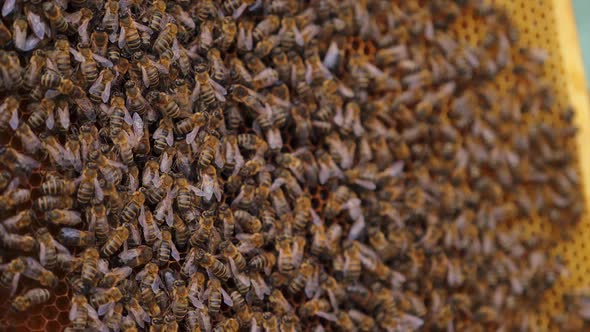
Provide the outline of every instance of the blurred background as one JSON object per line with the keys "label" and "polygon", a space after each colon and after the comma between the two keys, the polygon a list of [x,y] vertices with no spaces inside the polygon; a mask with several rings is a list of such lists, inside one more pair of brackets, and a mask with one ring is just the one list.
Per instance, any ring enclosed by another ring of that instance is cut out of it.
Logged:
{"label": "blurred background", "polygon": [[[586,82],[590,82],[590,14],[590,0],[573,0],[574,9],[575,13],[579,39],[582,50],[585,69],[586,75]],[[590,87],[587,88],[590,90]]]}

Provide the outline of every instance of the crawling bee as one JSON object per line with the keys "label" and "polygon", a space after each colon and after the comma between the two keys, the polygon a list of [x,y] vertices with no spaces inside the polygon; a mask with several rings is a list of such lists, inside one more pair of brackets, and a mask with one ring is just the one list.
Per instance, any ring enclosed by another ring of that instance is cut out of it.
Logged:
{"label": "crawling bee", "polygon": [[161,234],[161,239],[159,245],[157,245],[157,255],[160,266],[167,264],[171,257],[175,259],[176,261],[180,261],[180,254],[177,249],[172,239],[172,235],[169,229],[162,229]]}
{"label": "crawling bee", "polygon": [[56,276],[50,271],[44,268],[38,261],[31,257],[25,257],[27,267],[23,273],[23,275],[30,279],[36,280],[38,282],[43,286],[49,287],[53,288],[53,287],[57,286],[58,280]]}
{"label": "crawling bee", "polygon": [[29,290],[23,295],[17,297],[13,300],[11,304],[11,308],[16,311],[25,311],[34,306],[45,303],[49,300],[51,296],[49,290],[42,288],[34,288]]}
{"label": "crawling bee", "polygon": [[138,247],[121,252],[118,256],[121,262],[127,266],[134,268],[145,264],[149,262],[152,258],[153,253],[151,248],[147,246],[142,245],[138,246]]}
{"label": "crawling bee", "polygon": [[214,275],[224,281],[228,280],[229,276],[230,276],[229,271],[225,265],[220,261],[214,257],[210,254],[201,249],[197,249],[195,257],[195,261],[201,266],[209,271]]}
{"label": "crawling bee", "polygon": [[82,221],[81,215],[78,211],[63,209],[54,209],[45,213],[46,220],[56,225],[74,226],[80,224]]}
{"label": "crawling bee", "polygon": [[102,257],[109,257],[119,250],[124,243],[129,237],[129,228],[125,225],[121,225],[113,231],[113,233],[107,241],[101,248],[100,252]]}
{"label": "crawling bee", "polygon": [[21,174],[27,174],[31,173],[35,169],[37,169],[40,165],[38,161],[11,148],[0,144],[0,164],[4,165],[7,169],[13,172]]}
{"label": "crawling bee", "polygon": [[26,261],[20,258],[16,258],[6,264],[0,265],[0,270],[3,272],[0,276],[0,287],[6,289],[10,288],[10,296],[14,295],[17,289],[20,277],[25,270],[26,266]]}

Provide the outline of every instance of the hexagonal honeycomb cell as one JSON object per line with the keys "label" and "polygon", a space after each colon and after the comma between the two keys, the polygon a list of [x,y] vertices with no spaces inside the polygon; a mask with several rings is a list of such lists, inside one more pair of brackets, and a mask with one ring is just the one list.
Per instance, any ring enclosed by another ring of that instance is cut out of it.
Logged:
{"label": "hexagonal honeycomb cell", "polygon": [[[10,301],[2,301],[0,304],[0,330],[6,328],[9,330],[13,329],[16,331],[60,331],[69,325],[68,315],[70,304],[70,291],[65,279],[61,279],[56,287],[51,290],[52,294],[48,302],[30,309],[24,312],[16,312],[10,308]],[[21,281],[20,292],[32,287],[39,287],[28,281]],[[3,292],[0,295],[3,298],[8,298],[9,293]]]}

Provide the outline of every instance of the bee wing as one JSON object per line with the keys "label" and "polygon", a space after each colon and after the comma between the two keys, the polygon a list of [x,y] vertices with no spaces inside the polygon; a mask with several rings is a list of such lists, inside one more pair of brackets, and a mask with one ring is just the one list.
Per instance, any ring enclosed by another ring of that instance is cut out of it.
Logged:
{"label": "bee wing", "polygon": [[167,152],[165,151],[162,155],[162,157],[160,163],[160,171],[164,173],[167,173],[170,169],[172,165],[172,160],[173,160],[172,156],[169,157]]}
{"label": "bee wing", "polygon": [[12,111],[11,114],[12,112],[9,122],[9,124],[12,129],[15,130],[17,129],[19,124],[18,113],[18,108],[15,107]]}
{"label": "bee wing", "polygon": [[20,25],[14,24],[14,35],[13,33],[14,44],[17,49],[24,50],[26,42],[27,35],[26,30],[26,26],[24,30]]}
{"label": "bee wing", "polygon": [[9,15],[15,9],[16,1],[17,0],[7,0],[3,3],[2,10],[2,16],[5,17]]}
{"label": "bee wing", "polygon": [[93,321],[97,321],[99,320],[99,316],[97,312],[91,305],[87,303],[85,306],[85,308],[87,311],[88,315]]}
{"label": "bee wing", "polygon": [[211,79],[210,78],[209,82],[214,91],[216,97],[219,101],[223,102],[227,101],[226,100],[224,96],[227,94],[227,90],[222,86],[218,83]]}
{"label": "bee wing", "polygon": [[89,91],[90,93],[94,93],[97,92],[99,87],[102,83],[104,76],[104,71],[101,71],[95,82],[90,86]]}
{"label": "bee wing", "polygon": [[39,258],[40,262],[44,267],[46,264],[46,248],[45,244],[40,241],[39,242]]}
{"label": "bee wing", "polygon": [[171,148],[174,144],[174,140],[173,131],[171,130],[169,130],[166,138],[166,142]]}
{"label": "bee wing", "polygon": [[322,311],[320,311],[316,313],[316,316],[323,318],[329,321],[336,322],[338,320],[336,315],[331,313],[327,313]]}
{"label": "bee wing", "polygon": [[223,298],[223,302],[230,307],[233,307],[233,301],[229,295],[223,288],[224,287],[220,287],[220,290]]}
{"label": "bee wing", "polygon": [[261,278],[251,278],[251,283],[254,289],[255,293],[260,300],[263,300],[265,295],[267,295],[271,293],[270,289],[263,279]]}
{"label": "bee wing", "polygon": [[[135,135],[140,138],[142,137],[144,133],[143,129],[144,129],[143,119],[141,117],[138,113],[134,113],[132,118],[132,122],[129,123],[132,124]],[[126,115],[127,117],[128,113],[126,110]]]}
{"label": "bee wing", "polygon": [[93,54],[92,56],[95,61],[96,61],[104,67],[111,68],[115,65],[108,59],[98,54]]}
{"label": "bee wing", "polygon": [[190,144],[194,142],[196,138],[199,131],[199,127],[195,127],[191,132],[187,134],[185,140],[186,138],[186,143],[190,145]]}
{"label": "bee wing", "polygon": [[100,201],[102,201],[104,197],[104,194],[97,177],[95,177],[94,180],[94,186],[95,194],[96,198]]}
{"label": "bee wing", "polygon": [[303,35],[296,25],[293,27],[293,31],[295,39],[296,44],[302,47],[304,46],[305,42]]}
{"label": "bee wing", "polygon": [[82,18],[82,16],[83,16],[81,11],[78,11],[64,15],[65,20],[69,23],[77,24]]}
{"label": "bee wing", "polygon": [[46,32],[46,26],[42,20],[41,20],[40,16],[35,13],[31,10],[27,11],[27,19],[32,30],[37,37],[37,38],[42,39],[44,36]]}
{"label": "bee wing", "polygon": [[69,314],[69,320],[73,322],[76,317],[76,315],[78,308],[78,306],[76,302],[73,302],[70,309]]}
{"label": "bee wing", "polygon": [[232,15],[232,17],[236,20],[240,17],[247,8],[248,6],[248,2],[244,2],[236,9]]}
{"label": "bee wing", "polygon": [[115,304],[114,302],[109,302],[107,303],[99,306],[99,307],[97,311],[98,315],[101,316],[105,315],[108,311],[110,311],[114,308]]}
{"label": "bee wing", "polygon": [[110,97],[111,88],[112,84],[112,81],[110,81],[105,84],[105,87],[101,95],[103,103],[107,103]]}
{"label": "bee wing", "polygon": [[148,88],[150,87],[150,82],[148,74],[146,69],[145,66],[141,66],[140,64],[142,75],[142,80],[145,86]]}
{"label": "bee wing", "polygon": [[89,39],[88,30],[88,26],[90,21],[91,20],[87,19],[83,21],[78,28],[77,31],[80,37],[80,40],[84,43],[88,43]]}
{"label": "bee wing", "polygon": [[52,241],[56,248],[58,253],[63,254],[65,254],[70,255],[70,251],[64,246],[60,243],[54,239]]}
{"label": "bee wing", "polygon": [[135,25],[138,31],[145,32],[146,32],[151,35],[153,34],[153,30],[147,26],[140,23],[135,22]]}
{"label": "bee wing", "polygon": [[178,262],[180,261],[180,254],[173,241],[170,241],[171,252],[171,256]]}
{"label": "bee wing", "polygon": [[338,44],[334,41],[332,41],[324,57],[323,62],[324,66],[334,69],[336,65],[339,58],[340,52],[338,46]]}
{"label": "bee wing", "polygon": [[93,105],[88,98],[84,97],[82,98],[74,98],[74,101],[78,107],[82,110],[83,114],[90,120],[94,121],[96,118],[96,113],[95,113]]}
{"label": "bee wing", "polygon": [[46,125],[49,130],[51,130],[54,128],[55,122],[54,114],[53,109],[49,108],[47,111],[47,114]]}
{"label": "bee wing", "polygon": [[57,108],[58,118],[60,124],[65,130],[69,129],[70,123],[70,121],[69,104],[65,102],[63,107],[61,106]]}
{"label": "bee wing", "polygon": [[195,103],[198,98],[200,94],[200,84],[197,79],[196,81],[195,79],[195,86],[192,92],[190,97],[190,101],[191,103]]}
{"label": "bee wing", "polygon": [[202,309],[204,308],[204,304],[203,303],[200,299],[195,296],[191,294],[189,294],[188,298],[195,308]]}
{"label": "bee wing", "polygon": [[117,44],[120,49],[122,49],[125,47],[126,43],[126,36],[125,27],[121,26],[121,29],[119,33],[118,40],[116,38],[116,34],[114,33],[109,36],[110,41],[113,43],[117,40]]}
{"label": "bee wing", "polygon": [[165,66],[161,64],[158,62],[152,62],[152,65],[162,74],[168,75],[169,73],[169,69]]}
{"label": "bee wing", "polygon": [[315,293],[319,291],[319,269],[314,267],[314,271],[312,275],[313,276],[308,277],[305,286],[305,293],[307,297],[308,298],[312,298]]}

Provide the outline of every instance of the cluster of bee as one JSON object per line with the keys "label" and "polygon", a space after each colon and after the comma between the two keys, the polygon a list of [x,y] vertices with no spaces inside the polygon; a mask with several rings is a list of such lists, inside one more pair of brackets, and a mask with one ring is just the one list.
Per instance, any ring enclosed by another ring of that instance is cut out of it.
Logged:
{"label": "cluster of bee", "polygon": [[[532,316],[543,294],[564,272],[563,262],[549,253],[553,243],[541,235],[526,234],[514,221],[542,217],[560,225],[576,223],[583,210],[573,140],[572,110],[557,107],[550,85],[541,78],[546,55],[542,50],[518,48],[518,32],[505,13],[476,0],[387,1],[281,0],[168,1],[127,0],[5,0],[0,29],[0,133],[11,142],[0,146],[0,243],[2,250],[0,286],[10,291],[12,308],[20,312],[47,301],[60,276],[65,276],[72,290],[69,331],[241,331],[317,331],[534,330]],[[470,12],[483,22],[484,39],[478,48],[456,38],[450,31],[457,18]],[[516,77],[505,92],[495,82],[504,72]],[[26,187],[32,173],[41,175],[41,187]],[[25,291],[19,283],[21,276],[40,285]],[[549,112],[560,115],[560,123],[543,122]]]}

